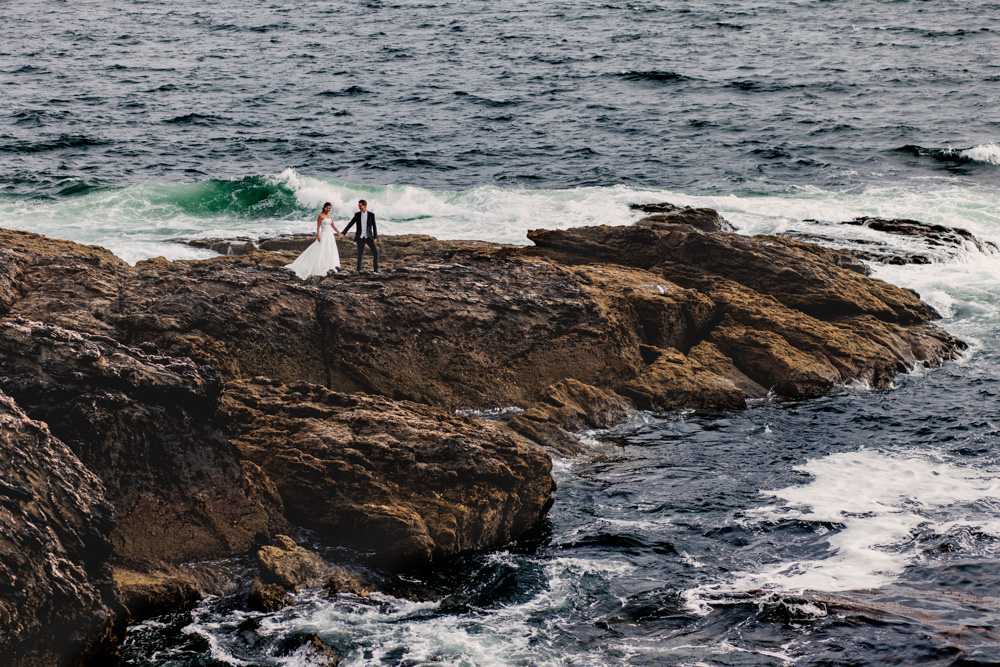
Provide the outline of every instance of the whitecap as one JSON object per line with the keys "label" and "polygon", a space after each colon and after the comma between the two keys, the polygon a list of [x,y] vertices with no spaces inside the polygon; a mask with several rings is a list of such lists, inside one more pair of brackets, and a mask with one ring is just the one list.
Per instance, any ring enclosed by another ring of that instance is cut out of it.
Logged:
{"label": "whitecap", "polygon": [[957,526],[994,535],[1000,526],[988,507],[1000,499],[997,471],[956,465],[926,454],[862,451],[834,454],[807,462],[795,469],[813,477],[810,482],[760,493],[780,501],[747,513],[747,523],[774,524],[790,520],[815,524],[817,528],[835,527],[816,532],[826,544],[825,553],[815,558],[778,560],[751,570],[736,573],[728,581],[700,586],[683,593],[689,607],[698,613],[708,613],[711,603],[742,596],[779,592],[800,594],[807,590],[829,592],[883,587],[896,579],[921,551],[916,533],[943,535]]}
{"label": "whitecap", "polygon": [[990,143],[973,147],[965,150],[960,153],[961,157],[974,161],[987,163],[995,165],[1000,165],[1000,146],[994,143]]}

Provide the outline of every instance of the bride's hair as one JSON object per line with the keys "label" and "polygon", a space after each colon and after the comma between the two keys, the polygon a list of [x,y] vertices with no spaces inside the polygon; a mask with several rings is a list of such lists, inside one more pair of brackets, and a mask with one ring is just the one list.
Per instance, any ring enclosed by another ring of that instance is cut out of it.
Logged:
{"label": "bride's hair", "polygon": [[322,208],[324,209],[327,207],[333,206],[331,202],[325,202]]}

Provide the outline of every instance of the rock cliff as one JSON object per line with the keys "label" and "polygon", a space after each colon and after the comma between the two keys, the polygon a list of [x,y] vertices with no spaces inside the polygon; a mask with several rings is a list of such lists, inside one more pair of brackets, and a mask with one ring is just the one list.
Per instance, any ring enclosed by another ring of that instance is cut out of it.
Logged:
{"label": "rock cliff", "polygon": [[357,394],[347,395],[304,383],[285,385],[266,379],[230,382],[226,395],[227,406],[233,416],[233,436],[244,456],[266,470],[283,497],[289,519],[335,542],[372,552],[379,561],[399,567],[422,566],[448,556],[507,543],[537,526],[552,502],[551,462],[547,454],[500,425],[478,422],[434,408]]}
{"label": "rock cliff", "polygon": [[181,561],[224,557],[245,552],[258,537],[287,529],[280,500],[265,474],[252,462],[244,461],[221,427],[220,400],[224,382],[212,369],[195,365],[188,360],[151,355],[100,336],[82,334],[51,325],[11,319],[0,321],[0,386],[31,416],[45,423],[101,481],[120,518],[110,534],[117,555],[127,559]]}
{"label": "rock cliff", "polygon": [[27,417],[10,397],[0,392],[0,529],[0,664],[16,667],[35,665],[66,665],[76,656],[90,657],[94,662],[113,659],[120,632],[115,617],[117,593],[107,562],[112,550],[108,537],[114,522],[114,509],[106,502],[101,481],[86,468],[75,454],[42,424]]}

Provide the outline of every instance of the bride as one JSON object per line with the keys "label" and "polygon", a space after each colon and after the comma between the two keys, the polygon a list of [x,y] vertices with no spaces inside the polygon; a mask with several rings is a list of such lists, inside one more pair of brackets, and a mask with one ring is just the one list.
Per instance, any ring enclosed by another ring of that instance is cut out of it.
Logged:
{"label": "bride", "polygon": [[329,270],[338,270],[341,266],[336,238],[343,236],[333,224],[333,220],[330,214],[332,204],[327,201],[317,219],[316,241],[309,246],[297,259],[285,267],[294,271],[301,280],[313,275],[326,275]]}

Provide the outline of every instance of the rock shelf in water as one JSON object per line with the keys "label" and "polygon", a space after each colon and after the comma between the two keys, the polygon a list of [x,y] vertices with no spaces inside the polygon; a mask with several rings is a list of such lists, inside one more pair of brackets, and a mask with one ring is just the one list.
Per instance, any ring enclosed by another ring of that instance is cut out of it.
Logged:
{"label": "rock shelf in water", "polygon": [[[903,249],[880,238],[838,238],[810,232],[789,231],[782,235],[789,238],[841,247],[863,260],[883,264],[899,265],[912,264],[929,264],[936,261],[953,260],[970,251],[988,255],[997,254],[1000,250],[993,242],[980,239],[967,230],[924,223],[914,220],[861,217],[838,224],[866,228],[890,236],[905,238],[911,248]],[[819,224],[815,219],[807,222]]]}
{"label": "rock shelf in water", "polygon": [[[112,660],[123,624],[194,602],[205,591],[248,595],[248,604],[275,609],[288,591],[324,577],[278,583],[269,553],[295,566],[316,562],[287,536],[294,526],[306,527],[327,544],[355,549],[383,567],[425,567],[461,553],[498,547],[536,530],[552,502],[551,452],[570,454],[583,450],[572,431],[612,426],[636,410],[734,410],[770,393],[792,397],[817,395],[849,381],[885,388],[897,373],[954,358],[965,345],[932,323],[939,315],[911,292],[871,278],[853,255],[786,238],[737,236],[714,211],[659,205],[634,226],[532,231],[530,247],[401,235],[382,239],[386,269],[381,276],[349,271],[301,281],[284,268],[302,240],[282,239],[209,260],[170,262],[155,258],[130,267],[106,250],[0,229],[0,445],[8,449],[0,481],[0,567],[15,584],[0,590],[0,656],[7,665],[93,654]],[[258,553],[259,574],[225,576],[179,563]],[[484,422],[455,414],[501,407],[521,410],[506,423]],[[71,629],[62,644],[51,642],[55,627]],[[351,242],[342,242],[342,257],[351,257]]]}

